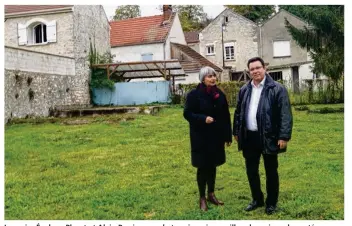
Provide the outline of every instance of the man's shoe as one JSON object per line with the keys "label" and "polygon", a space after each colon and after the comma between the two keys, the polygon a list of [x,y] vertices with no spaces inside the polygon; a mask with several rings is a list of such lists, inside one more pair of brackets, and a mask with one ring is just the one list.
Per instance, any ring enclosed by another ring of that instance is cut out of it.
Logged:
{"label": "man's shoe", "polygon": [[265,211],[267,215],[270,215],[274,213],[275,211],[276,213],[276,206],[270,205],[266,207]]}
{"label": "man's shoe", "polygon": [[255,200],[253,200],[245,209],[245,211],[252,211],[258,208],[259,207],[260,207],[264,206],[264,202],[259,202]]}
{"label": "man's shoe", "polygon": [[201,210],[207,212],[205,211],[209,211],[208,210],[207,202],[205,197],[201,197],[199,202],[200,208]]}
{"label": "man's shoe", "polygon": [[216,205],[224,205],[224,202],[221,201],[217,199],[214,193],[212,192],[213,193],[208,193],[208,201],[213,204]]}

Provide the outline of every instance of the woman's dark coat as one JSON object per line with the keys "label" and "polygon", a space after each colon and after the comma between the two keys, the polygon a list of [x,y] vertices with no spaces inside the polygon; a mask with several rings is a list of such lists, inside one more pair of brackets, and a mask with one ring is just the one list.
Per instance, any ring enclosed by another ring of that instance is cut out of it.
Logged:
{"label": "woman's dark coat", "polygon": [[[214,100],[213,95],[206,92],[198,84],[198,87],[190,92],[187,96],[184,111],[184,117],[189,123],[190,127],[191,157],[192,165],[199,168],[206,167],[215,167],[225,163],[225,142],[232,142],[232,134],[230,116],[228,105],[226,97],[222,91],[218,89],[219,97]],[[213,118],[214,122],[210,124],[206,124],[206,117],[209,116]]]}

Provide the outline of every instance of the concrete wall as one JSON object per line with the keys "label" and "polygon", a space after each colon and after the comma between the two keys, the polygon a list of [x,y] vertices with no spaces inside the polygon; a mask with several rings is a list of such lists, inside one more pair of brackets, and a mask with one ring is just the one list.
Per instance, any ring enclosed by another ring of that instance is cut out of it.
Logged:
{"label": "concrete wall", "polygon": [[57,55],[52,55],[19,48],[11,47],[5,47],[5,68],[11,70],[18,70],[30,72],[36,72],[48,74],[65,75],[75,75],[75,62],[73,57],[65,57]]}
{"label": "concrete wall", "polygon": [[75,80],[73,89],[75,90],[76,98],[79,99],[81,104],[90,104],[89,86],[90,72],[88,59],[90,43],[95,43],[96,51],[102,54],[110,50],[110,33],[109,31],[110,27],[104,10],[101,5],[75,5],[73,14],[74,24],[74,56],[76,65],[75,68],[76,69]]}
{"label": "concrete wall", "polygon": [[[222,22],[223,16],[228,16],[229,20],[226,27],[226,31],[223,32],[224,38],[224,43],[231,42],[235,42],[235,60],[231,60],[225,61],[225,66],[232,66],[236,71],[241,71],[247,68],[246,64],[249,58],[254,57],[258,55],[257,30],[257,25],[245,18],[239,15],[234,13],[229,9],[227,9],[209,24],[200,34],[200,44],[199,46],[200,50],[200,54],[206,57],[206,58],[219,66],[223,66],[223,58],[222,43],[221,39],[222,31],[221,33],[222,28],[221,24]],[[215,55],[211,56],[206,56],[206,45],[211,43],[215,43]]]}
{"label": "concrete wall", "polygon": [[115,90],[113,91],[106,89],[96,89],[94,92],[94,102],[99,105],[137,105],[150,103],[157,102],[164,103],[169,102],[170,88],[170,82],[166,81],[159,81],[157,82],[137,82],[131,83],[127,82],[123,83],[115,83]]}
{"label": "concrete wall", "polygon": [[186,84],[195,83],[199,83],[199,73],[197,72],[193,72],[191,73],[185,73],[189,76],[182,77],[178,77],[176,78],[175,76],[175,84]]}
{"label": "concrete wall", "polygon": [[[306,24],[296,17],[290,14],[285,11],[281,11],[267,22],[260,28],[261,32],[258,31],[259,39],[261,35],[260,51],[261,50],[260,54],[263,58],[265,62],[269,63],[270,66],[282,65],[297,62],[302,62],[307,61],[308,57],[307,51],[298,46],[291,36],[287,30],[285,26],[285,17],[292,24],[296,27],[302,28]],[[273,41],[278,40],[290,41],[291,57],[273,57]]]}
{"label": "concrete wall", "polygon": [[153,53],[153,60],[164,60],[164,44],[162,43],[158,43],[156,44],[135,45],[133,46],[113,47],[111,49],[111,53],[115,55],[114,60],[114,62],[120,61],[121,62],[132,62],[139,61],[143,60],[141,55],[147,53]]}
{"label": "concrete wall", "polygon": [[[14,18],[10,18],[5,21],[5,46],[19,47],[30,50],[72,57],[74,56],[74,40],[73,35],[74,31],[73,20],[73,13],[64,13],[44,15],[33,16]],[[22,24],[26,24],[27,22],[36,18],[40,18],[47,21],[51,21],[56,20],[56,42],[52,43],[31,45],[27,45],[19,46],[18,41],[18,23]]]}

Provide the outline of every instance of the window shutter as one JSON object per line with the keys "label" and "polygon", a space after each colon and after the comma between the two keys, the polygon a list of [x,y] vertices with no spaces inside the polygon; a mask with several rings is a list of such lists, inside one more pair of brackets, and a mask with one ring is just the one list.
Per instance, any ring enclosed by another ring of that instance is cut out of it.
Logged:
{"label": "window shutter", "polygon": [[54,20],[47,23],[47,42],[56,42],[56,21]]}
{"label": "window shutter", "polygon": [[25,25],[26,24],[22,24],[18,23],[18,44],[21,45],[26,45],[27,43],[27,29]]}
{"label": "window shutter", "polygon": [[274,57],[282,57],[289,56],[291,55],[290,46],[290,41],[274,41],[273,44],[273,51]]}

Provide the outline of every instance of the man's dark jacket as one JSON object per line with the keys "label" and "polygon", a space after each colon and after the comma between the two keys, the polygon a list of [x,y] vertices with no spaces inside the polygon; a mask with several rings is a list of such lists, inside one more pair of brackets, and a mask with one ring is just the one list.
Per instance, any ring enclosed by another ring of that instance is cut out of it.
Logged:
{"label": "man's dark jacket", "polygon": [[[263,153],[270,154],[275,154],[286,151],[286,149],[280,149],[278,145],[278,140],[283,140],[287,141],[291,139],[293,121],[291,107],[287,91],[283,85],[275,81],[267,74],[258,106],[256,118],[257,119],[258,131],[260,135],[260,141],[263,148]],[[251,80],[241,88],[237,100],[237,104],[234,116],[233,129],[233,135],[238,137],[238,150],[242,150],[245,149],[245,137],[247,133],[246,122],[246,117],[248,114],[248,110],[250,102],[252,90]]]}

